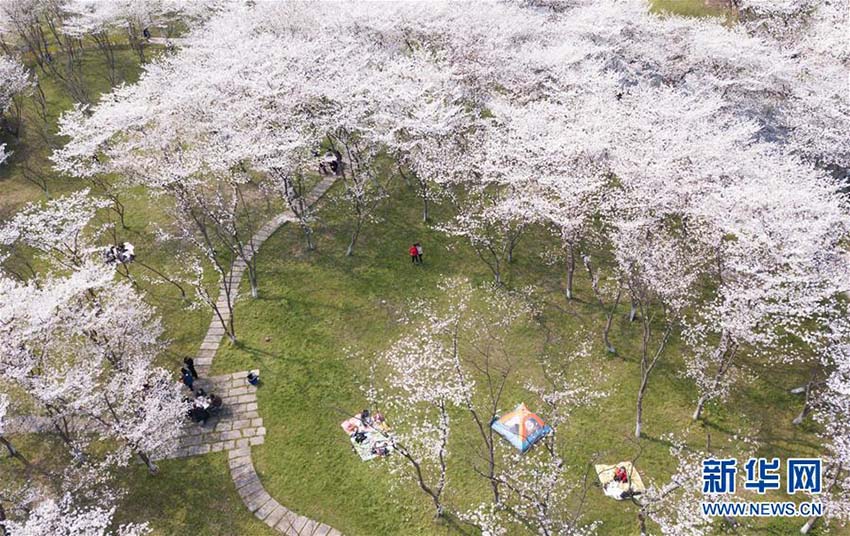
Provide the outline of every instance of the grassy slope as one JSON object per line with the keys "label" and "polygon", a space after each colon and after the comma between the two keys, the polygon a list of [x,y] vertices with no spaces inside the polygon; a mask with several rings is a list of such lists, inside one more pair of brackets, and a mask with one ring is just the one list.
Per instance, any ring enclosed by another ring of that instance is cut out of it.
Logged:
{"label": "grassy slope", "polygon": [[[297,230],[291,227],[272,237],[260,256],[262,299],[239,304],[243,348],[224,349],[216,360],[216,370],[222,372],[260,366],[267,382],[260,392],[261,412],[269,429],[267,444],[254,450],[257,467],[270,492],[284,503],[353,534],[434,534],[459,532],[456,527],[435,526],[424,497],[405,488],[393,488],[385,466],[356,462],[337,423],[364,404],[358,386],[366,379],[363,363],[346,358],[349,347],[367,354],[383,349],[401,330],[392,320],[410,296],[430,296],[442,274],[463,274],[483,283],[490,276],[469,250],[424,227],[417,219],[417,203],[406,194],[389,207],[384,223],[368,231],[355,259],[344,258],[345,232],[334,210],[324,210],[319,253],[303,255]],[[125,520],[151,519],[157,534],[267,534],[271,533],[244,509],[230,482],[222,455],[163,463],[161,475],[151,478],[139,467],[122,476],[131,490],[118,516]],[[623,359],[604,356],[597,343],[592,361],[586,364],[588,378],[602,378],[602,387],[611,392],[606,402],[577,414],[568,430],[558,430],[577,472],[599,452],[607,462],[632,457],[637,447],[630,440],[636,379],[633,341],[637,333],[620,316],[613,335]],[[815,447],[810,431],[786,426],[799,401],[783,391],[804,376],[793,371],[766,371],[767,381],[752,386],[729,404],[736,412],[710,406],[708,427],[694,426],[689,440],[703,446],[710,431],[713,446],[723,444],[742,430],[766,442],[765,454],[800,455]],[[640,463],[645,479],[663,481],[671,469],[661,432],[686,428],[694,396],[691,385],[675,375],[681,365],[673,358],[653,377],[646,409],[646,438]],[[570,334],[584,330],[598,335],[603,313],[579,300],[590,298],[586,280],[578,278],[578,302],[568,306],[560,295],[558,273],[536,261],[538,245],[534,239],[522,245],[512,272],[514,285],[533,283],[547,289],[546,322],[570,343]],[[194,350],[210,317],[205,311],[185,311],[169,286],[154,288],[153,295],[174,344],[166,364],[177,365],[181,354]],[[46,151],[27,152],[26,135],[11,166],[0,167],[0,214],[7,214],[25,202],[42,198],[43,194],[20,175],[22,161],[40,164],[47,173]],[[172,253],[151,243],[152,222],[163,220],[162,211],[140,195],[127,201],[131,229],[126,235],[157,267],[167,267]],[[588,519],[604,519],[604,534],[635,533],[635,507],[601,498],[599,490],[591,489],[587,509]],[[480,493],[467,467],[459,466],[451,501]],[[427,266],[414,270],[407,261],[404,245],[417,238],[426,245]],[[48,79],[45,86],[53,118],[72,104]],[[700,2],[655,0],[658,7],[694,15]],[[775,522],[746,533],[785,534],[800,524]],[[106,90],[94,56],[86,67],[94,91]],[[50,187],[53,195],[79,188],[78,183],[51,176]],[[120,56],[128,81],[138,76],[134,56],[128,51]]]}
{"label": "grassy slope", "polygon": [[[151,478],[140,468],[133,468],[132,476],[120,475],[132,483],[133,492],[127,503],[145,505],[144,517],[134,517],[134,507],[127,508],[125,520],[151,519],[164,535],[172,533],[174,525],[185,519],[204,533],[261,535],[269,533],[243,507],[231,483],[224,458],[220,455],[201,458],[185,462],[166,462],[159,477]],[[0,167],[0,220],[7,218],[25,204],[46,200],[45,193],[35,184],[26,180],[23,171],[28,166],[46,179],[51,197],[55,198],[87,186],[83,182],[61,176],[51,169],[48,157],[50,150],[42,141],[36,126],[40,120],[35,114],[34,104],[28,100],[25,109],[24,123],[20,141],[5,133],[2,138],[15,153],[8,164]],[[132,266],[131,270],[163,318],[166,334],[171,344],[162,364],[176,371],[184,355],[193,355],[203,337],[211,316],[207,309],[187,310],[174,287],[164,284],[151,285],[144,278],[152,275],[139,266]],[[174,264],[174,249],[154,242],[153,234],[158,223],[167,221],[163,207],[137,191],[123,199],[127,207],[127,230],[119,230],[119,240],[128,240],[136,245],[137,255],[147,263],[167,273]],[[41,82],[48,104],[49,134],[55,134],[57,116],[74,104],[62,88],[45,76]],[[108,82],[99,74],[104,66],[99,56],[93,51],[86,54],[83,71],[91,94],[95,95],[108,90]],[[24,436],[14,440],[35,463],[51,463],[51,458],[40,441]],[[119,70],[128,82],[136,80],[140,71],[137,56],[126,48],[117,54]],[[1,458],[0,474],[10,475],[18,471],[14,461]],[[114,215],[107,211],[99,216],[99,222],[114,221]],[[200,504],[213,506],[218,515],[209,515]],[[169,507],[174,509],[166,516],[162,515]],[[188,501],[193,508],[183,508]],[[198,489],[183,488],[190,484]]]}
{"label": "grassy slope", "polygon": [[[26,102],[21,140],[5,133],[0,140],[8,143],[14,153],[8,164],[0,167],[0,220],[7,218],[26,203],[45,200],[46,196],[40,187],[25,178],[24,168],[35,170],[37,176],[46,180],[50,197],[54,198],[87,186],[86,182],[62,176],[53,170],[49,158],[50,150],[38,131],[41,120],[36,114],[34,101]],[[150,292],[149,298],[161,313],[168,330],[168,336],[173,342],[168,366],[180,364],[179,355],[195,352],[211,315],[203,310],[198,311],[186,310],[175,287],[165,284],[150,285],[143,279],[155,276],[138,265],[130,269],[142,286]],[[158,224],[167,221],[161,201],[151,201],[143,192],[134,192],[121,198],[126,206],[128,230],[118,228],[118,239],[135,243],[138,257],[166,274],[174,264],[174,248],[154,242],[154,233]],[[41,76],[40,82],[46,96],[49,124],[47,128],[49,135],[55,136],[57,121],[62,112],[73,106],[73,101],[59,84],[49,77]],[[105,64],[97,51],[89,50],[84,57],[82,72],[90,94],[95,96],[109,90],[109,84],[102,72]],[[117,71],[127,83],[132,83],[137,79],[141,70],[135,52],[123,47],[116,52]],[[109,210],[99,216],[99,223],[113,222],[117,217]]]}
{"label": "grassy slope", "polygon": [[728,16],[728,10],[720,7],[706,5],[705,0],[650,0],[653,10],[660,12],[666,12],[677,15],[702,17],[707,16]]}
{"label": "grassy slope", "polygon": [[[229,475],[226,456],[224,452],[180,461],[173,460],[160,462],[160,473],[152,477],[141,464],[134,463],[119,475],[119,480],[129,492],[117,516],[118,523],[149,521],[158,535],[184,534],[204,534],[220,536],[242,535],[247,536],[270,536],[274,533],[263,524],[258,522],[244,506],[234,489]],[[20,435],[13,438],[14,444],[35,467],[56,464],[56,454],[64,455],[66,449],[57,439]],[[0,455],[0,476],[20,474],[19,461]],[[42,478],[34,470],[33,478]]]}
{"label": "grassy slope", "polygon": [[177,535],[244,536],[270,536],[276,533],[260,522],[245,508],[232,483],[225,453],[217,453],[198,457],[160,462],[160,474],[151,477],[143,466],[137,465],[124,475],[124,481],[129,492],[118,514],[118,521],[149,520],[153,528],[153,534],[165,536]]}
{"label": "grassy slope", "polygon": [[[318,252],[303,253],[297,229],[290,227],[269,238],[259,259],[261,299],[240,301],[236,314],[243,346],[222,348],[214,365],[216,373],[261,367],[265,382],[259,393],[260,410],[269,431],[265,445],[254,448],[257,468],[269,492],[290,507],[340,528],[346,534],[438,534],[458,532],[454,528],[435,525],[423,495],[393,487],[385,465],[360,463],[351,452],[338,423],[365,404],[359,388],[368,378],[364,362],[349,358],[348,349],[368,355],[386,348],[402,332],[393,319],[411,297],[436,296],[436,284],[443,275],[464,275],[484,283],[490,276],[469,249],[429,229],[418,220],[418,204],[408,191],[397,191],[380,224],[368,229],[355,258],[344,258],[345,229],[332,207],[323,209]],[[695,447],[704,447],[710,432],[713,448],[741,452],[736,436],[747,434],[765,443],[765,453],[784,457],[812,453],[816,445],[809,431],[794,429],[788,424],[800,402],[784,390],[805,378],[803,371],[765,371],[766,381],[752,385],[726,407],[708,406],[708,426],[689,424],[695,398],[692,385],[680,377],[681,364],[675,342],[651,381],[646,403],[645,438],[639,445],[631,439],[638,372],[636,356],[639,327],[627,323],[623,307],[612,334],[621,357],[607,357],[596,339],[603,322],[602,311],[582,301],[590,298],[587,279],[579,275],[576,301],[570,305],[562,298],[558,269],[543,266],[538,259],[541,237],[532,237],[520,246],[517,262],[511,268],[511,286],[534,284],[544,289],[547,304],[543,317],[546,327],[563,338],[561,350],[568,351],[587,332],[595,339],[592,359],[583,365],[586,378],[611,394],[603,403],[579,412],[567,430],[559,430],[571,466],[581,473],[594,458],[611,462],[632,458],[642,448],[639,466],[646,480],[663,483],[672,469],[667,442],[660,436],[690,428],[687,441]],[[604,499],[598,489],[589,490],[587,519],[603,519],[605,534],[632,534],[637,530],[635,506]],[[466,505],[466,497],[482,493],[465,463],[458,461],[452,503]],[[420,268],[409,265],[405,245],[419,239],[426,246],[426,265]],[[751,527],[753,531],[789,531],[800,523],[770,522]],[[472,432],[468,422],[458,427],[461,436]],[[517,390],[504,406],[523,398]]]}

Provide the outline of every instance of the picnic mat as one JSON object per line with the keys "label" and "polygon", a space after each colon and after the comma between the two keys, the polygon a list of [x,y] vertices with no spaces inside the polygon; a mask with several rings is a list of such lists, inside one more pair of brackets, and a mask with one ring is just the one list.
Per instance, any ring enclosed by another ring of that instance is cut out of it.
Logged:
{"label": "picnic mat", "polygon": [[360,443],[356,442],[353,435],[349,438],[353,448],[363,461],[368,461],[380,456],[371,451],[376,444],[384,444],[391,449],[389,436],[377,430],[365,432],[366,439]]}
{"label": "picnic mat", "polygon": [[[643,483],[640,475],[631,462],[622,462],[612,465],[598,464],[594,466],[600,481],[603,487],[605,494],[617,500],[622,500],[624,496],[635,495],[645,493],[646,489]],[[614,482],[614,474],[617,467],[624,467],[628,476],[628,482]]]}

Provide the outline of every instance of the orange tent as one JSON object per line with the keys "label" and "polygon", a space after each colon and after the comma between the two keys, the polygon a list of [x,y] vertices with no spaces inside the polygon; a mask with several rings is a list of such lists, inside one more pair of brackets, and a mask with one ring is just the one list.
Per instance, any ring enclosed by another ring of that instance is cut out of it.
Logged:
{"label": "orange tent", "polygon": [[491,428],[502,436],[522,452],[526,451],[535,443],[547,434],[551,432],[551,428],[537,415],[529,410],[522,402],[512,411],[504,415],[492,423]]}

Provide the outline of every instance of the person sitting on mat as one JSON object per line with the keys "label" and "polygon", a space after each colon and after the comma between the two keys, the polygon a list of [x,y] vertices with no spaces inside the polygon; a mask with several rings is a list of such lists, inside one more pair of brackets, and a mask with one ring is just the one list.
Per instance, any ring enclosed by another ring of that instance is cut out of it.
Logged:
{"label": "person sitting on mat", "polygon": [[616,468],[614,475],[614,481],[618,482],[627,483],[628,481],[628,477],[627,472],[625,468],[621,466]]}

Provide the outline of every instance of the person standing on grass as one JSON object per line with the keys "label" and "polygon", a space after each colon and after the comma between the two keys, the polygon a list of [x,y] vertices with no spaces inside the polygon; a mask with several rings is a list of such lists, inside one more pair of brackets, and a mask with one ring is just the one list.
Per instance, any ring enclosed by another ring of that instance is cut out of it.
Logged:
{"label": "person standing on grass", "polygon": [[184,366],[181,370],[181,379],[184,384],[191,390],[193,390],[193,386],[194,378],[189,370],[188,371]]}
{"label": "person standing on grass", "polygon": [[187,356],[184,360],[185,367],[192,375],[193,379],[197,379],[199,376],[195,368],[193,358]]}
{"label": "person standing on grass", "polygon": [[418,262],[419,254],[417,246],[415,244],[410,246],[409,251],[412,263],[415,264]]}
{"label": "person standing on grass", "polygon": [[418,243],[418,242],[414,244],[415,248],[416,246],[418,263],[421,264],[423,263],[423,249],[420,243]]}

